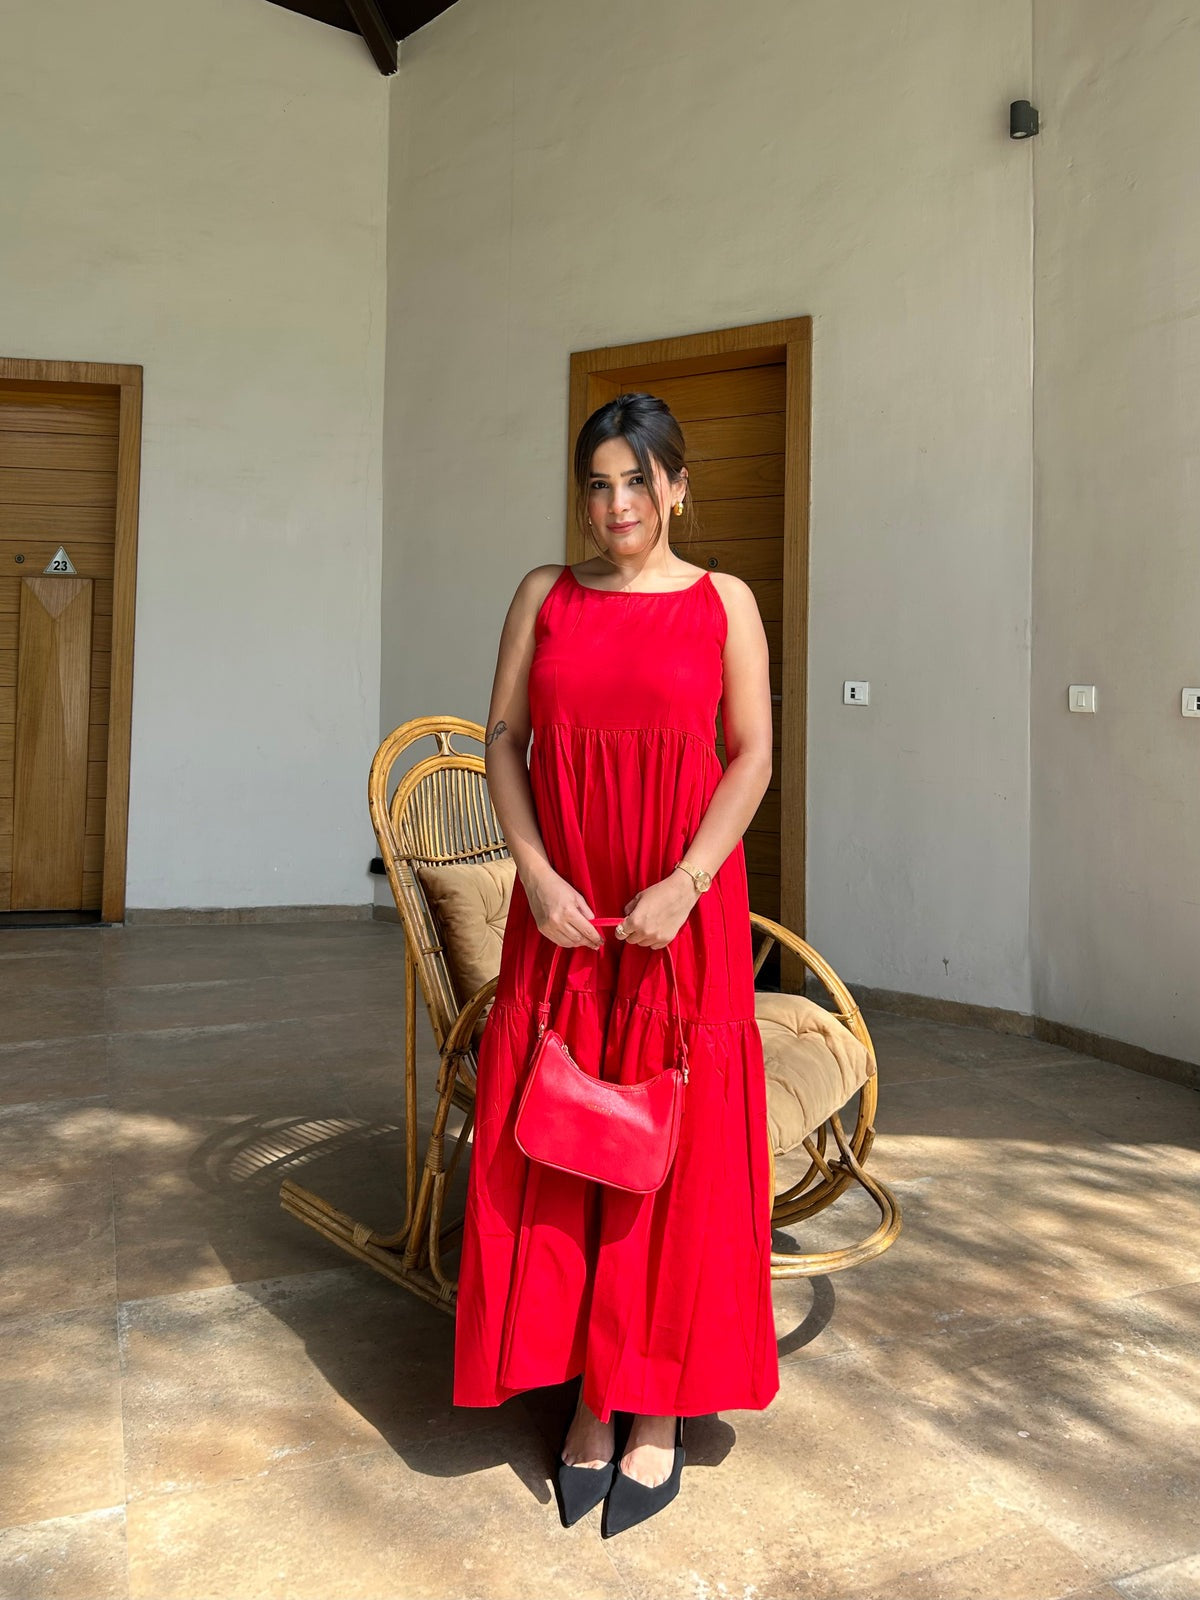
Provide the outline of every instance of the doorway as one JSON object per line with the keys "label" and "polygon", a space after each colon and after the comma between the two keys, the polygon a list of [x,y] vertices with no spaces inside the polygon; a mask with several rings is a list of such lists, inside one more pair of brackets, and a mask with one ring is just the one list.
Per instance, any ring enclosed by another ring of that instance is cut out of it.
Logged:
{"label": "doorway", "polygon": [[0,359],[0,923],[119,921],[124,917],[141,411],[142,369],[136,366]]}
{"label": "doorway", "polygon": [[[658,396],[671,408],[684,433],[698,527],[696,537],[671,543],[677,555],[707,569],[732,571],[754,590],[770,650],[774,757],[771,784],[744,837],[751,909],[805,936],[806,694],[811,407],[811,318],[803,317],[689,336],[575,353],[571,358],[569,441],[594,409],[624,391],[643,390]],[[567,562],[579,562],[588,552],[568,512]],[[783,989],[802,986],[803,974],[790,958],[778,978]],[[718,724],[718,749],[725,761],[723,732]]]}

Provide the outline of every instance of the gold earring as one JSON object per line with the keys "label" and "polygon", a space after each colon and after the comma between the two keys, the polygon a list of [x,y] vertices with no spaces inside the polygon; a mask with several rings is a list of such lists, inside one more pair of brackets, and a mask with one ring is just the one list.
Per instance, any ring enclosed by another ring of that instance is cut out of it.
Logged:
{"label": "gold earring", "polygon": [[682,499],[674,505],[674,513],[677,517],[682,516],[684,508],[684,503]]}

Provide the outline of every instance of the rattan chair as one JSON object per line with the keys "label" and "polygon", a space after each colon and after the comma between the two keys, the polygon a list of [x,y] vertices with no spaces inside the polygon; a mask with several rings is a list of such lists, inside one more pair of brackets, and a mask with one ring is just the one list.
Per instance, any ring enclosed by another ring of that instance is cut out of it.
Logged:
{"label": "rattan chair", "polygon": [[[401,1225],[378,1229],[349,1217],[290,1179],[281,1185],[283,1208],[397,1283],[453,1313],[457,1283],[445,1265],[463,1220],[445,1216],[447,1195],[471,1141],[477,1041],[497,982],[494,973],[471,994],[458,994],[443,930],[422,880],[422,869],[510,861],[488,791],[482,749],[485,730],[474,722],[446,715],[413,719],[391,732],[378,749],[369,776],[369,809],[405,937],[405,1215]],[[892,1193],[864,1170],[873,1142],[878,1080],[870,1034],[854,1000],[834,971],[804,940],[778,923],[751,912],[751,927],[762,936],[755,949],[756,976],[775,943],[788,949],[817,977],[835,1004],[832,1010],[800,997],[762,991],[755,1001],[767,1062],[773,1188],[777,1158],[796,1151],[801,1169],[774,1198],[774,1228],[787,1229],[823,1211],[853,1185],[866,1192],[878,1208],[879,1222],[865,1238],[844,1248],[772,1253],[773,1278],[812,1277],[849,1268],[884,1252],[900,1232],[900,1210]],[[422,1085],[418,1058],[417,991],[423,996],[438,1053],[436,1085]],[[421,1090],[434,1088],[433,1114],[422,1144]],[[839,1112],[856,1101],[853,1130],[846,1131]],[[413,760],[412,745],[431,739],[435,749]],[[393,772],[402,756],[412,763],[393,786]]]}

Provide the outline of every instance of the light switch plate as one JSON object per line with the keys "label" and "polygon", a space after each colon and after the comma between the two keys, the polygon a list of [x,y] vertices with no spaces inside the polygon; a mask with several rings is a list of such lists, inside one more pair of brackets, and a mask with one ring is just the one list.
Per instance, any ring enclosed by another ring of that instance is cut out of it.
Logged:
{"label": "light switch plate", "polygon": [[1200,688],[1183,688],[1182,695],[1182,716],[1187,717],[1200,717]]}
{"label": "light switch plate", "polygon": [[1096,690],[1094,685],[1072,685],[1069,689],[1069,708],[1071,712],[1088,713],[1096,713]]}
{"label": "light switch plate", "polygon": [[868,681],[845,680],[843,687],[843,704],[868,704],[870,686]]}

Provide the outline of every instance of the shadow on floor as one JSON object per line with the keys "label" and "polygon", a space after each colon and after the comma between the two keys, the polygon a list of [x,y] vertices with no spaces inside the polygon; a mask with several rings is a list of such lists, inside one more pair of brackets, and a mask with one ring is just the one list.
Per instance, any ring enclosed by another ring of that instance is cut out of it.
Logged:
{"label": "shadow on floor", "polygon": [[[454,1319],[342,1253],[331,1241],[319,1240],[328,1247],[330,1271],[238,1285],[300,1340],[313,1367],[413,1470],[430,1477],[460,1477],[507,1464],[535,1499],[546,1505],[553,1499],[549,1474],[576,1401],[578,1380],[525,1393],[494,1409],[461,1408],[452,1404]],[[289,1176],[381,1230],[401,1221],[399,1194],[392,1214],[371,1213],[365,1204],[356,1206],[346,1175],[347,1155],[368,1170],[373,1162],[400,1158],[401,1127],[347,1116],[309,1117],[251,1117],[222,1129],[195,1148],[188,1171],[196,1186],[227,1197],[272,1192]],[[736,1442],[735,1427],[713,1414],[689,1422],[688,1465],[713,1467],[722,1463]],[[800,1348],[818,1335],[832,1314],[833,1292],[827,1280],[819,1280],[812,1310],[780,1346],[781,1354]],[[782,1248],[796,1247],[781,1234]]]}

